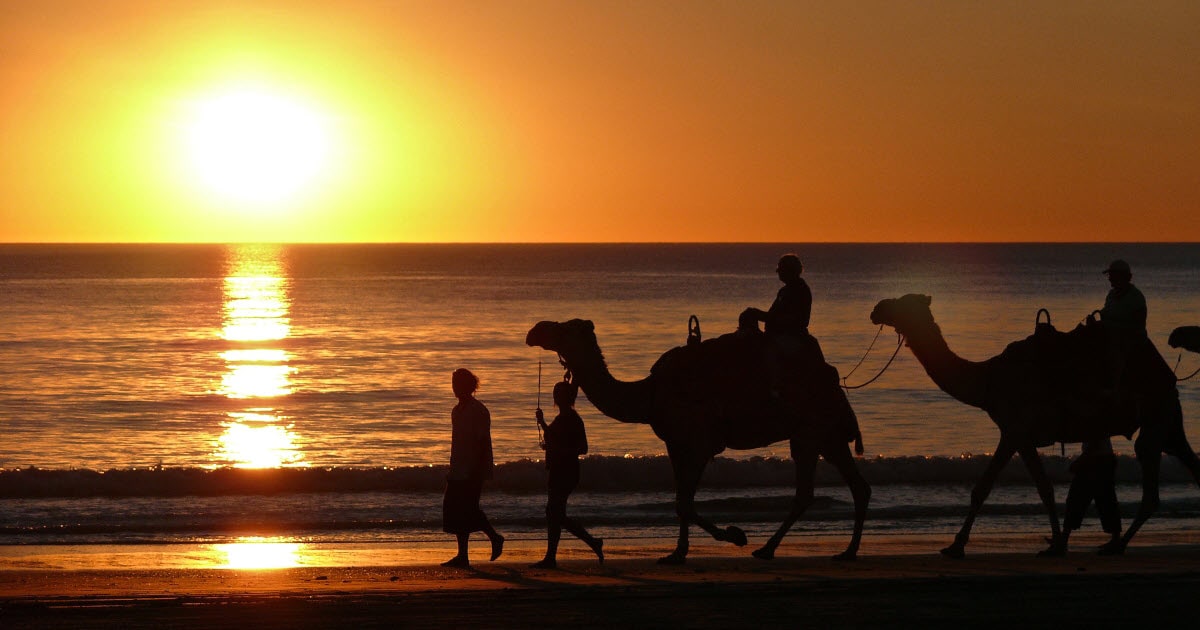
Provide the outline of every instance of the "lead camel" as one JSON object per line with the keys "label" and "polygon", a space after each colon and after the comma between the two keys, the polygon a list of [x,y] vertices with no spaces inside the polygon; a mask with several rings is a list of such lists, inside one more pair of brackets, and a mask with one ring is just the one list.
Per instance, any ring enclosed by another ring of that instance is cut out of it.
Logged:
{"label": "lead camel", "polygon": [[688,525],[694,522],[718,540],[741,546],[748,542],[743,531],[735,526],[719,528],[695,512],[694,497],[707,462],[726,449],[753,449],[788,440],[796,469],[797,489],[792,509],[774,535],[752,555],[770,560],[784,536],[813,500],[815,468],[819,455],[836,468],[849,485],[855,503],[854,528],[849,546],[836,559],[855,559],[859,546],[871,489],[858,470],[847,442],[857,437],[857,421],[843,391],[839,388],[837,370],[825,364],[814,342],[815,359],[785,396],[773,397],[762,351],[766,342],[760,333],[732,333],[669,351],[660,358],[646,378],[630,382],[616,380],[607,367],[590,321],[576,319],[564,322],[541,321],[528,332],[527,344],[557,352],[591,403],[605,415],[622,422],[649,424],[657,436],[665,442],[675,481],[679,536],[675,550],[659,561],[665,564],[683,564],[689,551]]}

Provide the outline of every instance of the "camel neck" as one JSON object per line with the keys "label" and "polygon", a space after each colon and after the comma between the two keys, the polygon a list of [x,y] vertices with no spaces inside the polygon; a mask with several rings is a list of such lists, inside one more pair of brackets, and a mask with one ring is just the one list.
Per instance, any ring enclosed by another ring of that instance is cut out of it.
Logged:
{"label": "camel neck", "polygon": [[984,408],[987,401],[986,394],[986,381],[983,377],[983,364],[964,359],[951,351],[937,324],[931,322],[926,326],[906,333],[908,344],[916,357],[931,378],[940,389],[960,401],[973,406]]}
{"label": "camel neck", "polygon": [[633,423],[649,423],[652,404],[653,388],[648,378],[633,382],[620,381],[611,374],[602,360],[569,361],[574,377],[574,382],[579,385],[591,403],[604,415],[622,422]]}

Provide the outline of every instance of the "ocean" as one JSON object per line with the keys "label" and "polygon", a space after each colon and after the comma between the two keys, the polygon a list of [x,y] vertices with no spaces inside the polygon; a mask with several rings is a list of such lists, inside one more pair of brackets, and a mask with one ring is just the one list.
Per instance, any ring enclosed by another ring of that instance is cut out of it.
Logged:
{"label": "ocean", "polygon": [[[0,545],[225,542],[252,536],[282,540],[371,542],[440,540],[440,492],[449,450],[450,372],[467,366],[483,381],[478,397],[490,408],[497,471],[483,502],[500,529],[536,538],[541,527],[544,475],[533,412],[539,403],[550,412],[549,387],[563,374],[553,354],[524,345],[525,332],[539,320],[590,319],[612,372],[621,379],[641,379],[661,353],[686,342],[688,316],[697,315],[706,338],[732,331],[745,306],[768,307],[779,285],[773,267],[780,253],[797,252],[814,295],[811,331],[844,377],[857,365],[880,330],[867,317],[878,300],[915,292],[933,296],[932,309],[952,349],[967,359],[985,359],[1032,333],[1037,310],[1047,308],[1059,329],[1069,329],[1102,304],[1108,285],[1101,271],[1114,257],[1128,260],[1149,305],[1149,335],[1181,376],[1200,366],[1200,357],[1168,349],[1165,338],[1176,326],[1200,324],[1200,244],[793,244],[0,245]],[[875,487],[867,531],[954,531],[966,509],[970,487],[999,438],[987,415],[938,391],[908,350],[904,349],[875,382],[850,392],[868,450],[860,462]],[[580,396],[591,449],[571,511],[609,537],[669,535],[674,519],[670,476],[662,444],[647,427],[605,419]],[[701,509],[718,520],[744,523],[751,534],[769,532],[786,511],[792,477],[786,443],[753,451],[728,451],[707,471]],[[978,525],[1040,535],[1044,520],[1035,490],[1015,462]],[[1167,465],[1164,512],[1150,522],[1188,529],[1200,523],[1200,495],[1177,466]],[[848,533],[850,501],[835,474],[822,468],[822,500],[798,530]],[[883,369],[897,342],[889,328],[846,382],[863,383]],[[1119,439],[1122,501],[1130,511],[1139,493],[1131,443]],[[1200,436],[1200,382],[1180,383],[1187,433]],[[1077,446],[1042,449],[1059,484]]]}

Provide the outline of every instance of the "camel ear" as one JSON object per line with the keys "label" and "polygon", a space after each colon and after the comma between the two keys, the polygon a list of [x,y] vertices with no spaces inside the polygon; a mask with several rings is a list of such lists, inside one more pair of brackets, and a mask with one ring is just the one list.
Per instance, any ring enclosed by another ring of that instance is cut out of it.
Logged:
{"label": "camel ear", "polygon": [[923,295],[922,294],[921,299],[925,306],[929,306],[931,304],[931,300],[932,300],[931,296]]}

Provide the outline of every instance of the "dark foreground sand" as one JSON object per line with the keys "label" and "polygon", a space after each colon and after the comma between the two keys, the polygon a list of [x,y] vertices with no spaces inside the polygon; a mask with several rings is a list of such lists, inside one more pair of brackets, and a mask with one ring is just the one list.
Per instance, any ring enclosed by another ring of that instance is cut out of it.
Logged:
{"label": "dark foreground sand", "polygon": [[848,564],[816,556],[791,556],[765,562],[745,556],[745,549],[706,548],[684,566],[658,566],[652,558],[619,552],[602,566],[578,556],[560,563],[558,571],[534,570],[526,565],[536,557],[530,549],[495,563],[480,561],[468,571],[421,564],[385,567],[310,567],[253,571],[221,569],[0,570],[0,628],[87,628],[534,627],[610,628],[627,626],[711,628],[744,627],[896,627],[1034,625],[1165,627],[1192,627],[1200,610],[1200,545],[1159,544],[1133,547],[1124,557],[1098,557],[1085,546],[1061,559],[1040,559],[1028,551],[978,553],[959,561],[940,558],[935,552],[868,555]]}

